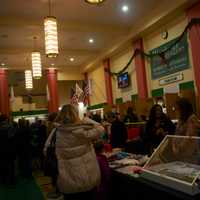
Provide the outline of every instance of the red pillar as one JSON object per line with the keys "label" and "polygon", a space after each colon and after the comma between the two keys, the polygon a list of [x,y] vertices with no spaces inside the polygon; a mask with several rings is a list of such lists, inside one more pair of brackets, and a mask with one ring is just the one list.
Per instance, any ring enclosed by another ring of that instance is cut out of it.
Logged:
{"label": "red pillar", "polygon": [[[144,99],[148,98],[147,81],[146,76],[145,61],[143,57],[139,54],[135,57],[136,79],[137,78],[138,95],[140,99]],[[143,46],[143,42],[142,39],[140,39],[134,43],[134,50],[137,49],[144,50]]]}
{"label": "red pillar", "polygon": [[[84,78],[87,84],[89,84],[88,73],[84,73]],[[89,107],[90,105],[90,98],[89,94],[86,98],[86,100]]]}
{"label": "red pillar", "polygon": [[[197,25],[193,25],[189,32],[189,36],[191,47],[193,63],[194,74],[197,90],[198,94],[200,91],[200,58],[199,54],[200,50],[200,26],[199,24]],[[196,4],[194,6],[187,10],[188,21],[189,21],[193,18],[200,18],[200,3]]]}
{"label": "red pillar", "polygon": [[110,68],[110,59],[106,59],[103,61],[104,71],[105,82],[106,92],[107,102],[109,105],[113,105],[113,99],[112,86],[112,82],[110,72],[109,74]]}
{"label": "red pillar", "polygon": [[48,69],[47,72],[47,78],[49,93],[49,94],[48,111],[51,112],[57,112],[58,110],[58,94],[57,77],[57,70],[53,69]]}
{"label": "red pillar", "polygon": [[3,69],[0,69],[0,113],[5,114],[8,118],[10,113],[9,104],[9,95],[8,90],[9,92],[8,85],[8,77],[7,70]]}

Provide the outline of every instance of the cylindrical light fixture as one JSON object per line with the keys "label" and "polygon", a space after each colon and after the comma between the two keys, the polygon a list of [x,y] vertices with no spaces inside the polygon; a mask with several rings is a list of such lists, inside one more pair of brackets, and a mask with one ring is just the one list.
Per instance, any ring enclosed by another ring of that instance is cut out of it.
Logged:
{"label": "cylindrical light fixture", "polygon": [[102,3],[106,0],[85,0],[85,2],[92,4],[96,4],[97,5]]}
{"label": "cylindrical light fixture", "polygon": [[58,48],[58,39],[57,26],[57,22],[56,18],[52,16],[49,16],[45,18],[44,23],[45,39],[45,48],[47,57],[57,57],[58,53],[59,53]]}
{"label": "cylindrical light fixture", "polygon": [[25,70],[25,88],[28,89],[32,89],[33,87],[32,73],[31,70]]}
{"label": "cylindrical light fixture", "polygon": [[33,78],[38,79],[40,79],[42,75],[42,71],[41,60],[41,56],[40,52],[33,51],[31,57],[32,55],[32,64]]}

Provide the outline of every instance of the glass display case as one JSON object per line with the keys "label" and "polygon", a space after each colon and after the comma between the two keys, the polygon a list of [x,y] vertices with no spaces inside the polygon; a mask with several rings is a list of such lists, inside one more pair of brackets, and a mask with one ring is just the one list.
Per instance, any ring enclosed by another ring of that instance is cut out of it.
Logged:
{"label": "glass display case", "polygon": [[141,176],[152,181],[183,192],[188,194],[193,195],[200,193],[200,137],[176,136],[169,136],[168,134],[165,138],[154,152],[149,160],[145,165],[142,172]]}

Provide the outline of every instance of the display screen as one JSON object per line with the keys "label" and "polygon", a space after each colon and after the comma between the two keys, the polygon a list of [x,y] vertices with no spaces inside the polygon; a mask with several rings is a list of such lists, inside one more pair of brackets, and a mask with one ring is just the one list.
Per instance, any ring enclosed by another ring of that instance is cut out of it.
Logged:
{"label": "display screen", "polygon": [[117,77],[118,83],[118,88],[124,88],[129,86],[129,76],[127,72],[125,73],[124,73],[120,75]]}

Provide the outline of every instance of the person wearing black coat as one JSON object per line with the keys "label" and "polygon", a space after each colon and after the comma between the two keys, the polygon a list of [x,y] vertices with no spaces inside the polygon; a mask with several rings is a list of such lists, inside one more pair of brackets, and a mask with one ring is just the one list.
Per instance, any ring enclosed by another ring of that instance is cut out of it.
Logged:
{"label": "person wearing black coat", "polygon": [[132,107],[128,107],[127,112],[125,116],[123,121],[125,122],[123,123],[129,123],[138,122],[139,120],[137,114],[136,116],[136,112],[135,114],[134,111]]}
{"label": "person wearing black coat", "polygon": [[19,172],[22,177],[27,178],[31,178],[32,176],[31,157],[31,145],[30,141],[31,139],[30,132],[30,128],[27,121],[24,119],[19,119],[18,123],[17,138],[17,149],[19,168]]}
{"label": "person wearing black coat", "polygon": [[120,115],[121,114],[117,113],[115,119],[112,124],[111,127],[111,142],[112,148],[124,148],[127,140],[127,130],[125,124],[120,119]]}
{"label": "person wearing black coat", "polygon": [[13,127],[11,123],[9,123],[7,118],[6,116],[1,114],[0,117],[0,183],[3,184],[15,184],[15,168],[16,150],[16,128]]}
{"label": "person wearing black coat", "polygon": [[152,107],[150,112],[149,119],[146,124],[144,135],[142,135],[142,138],[144,142],[147,146],[149,154],[150,154],[155,150],[153,149],[157,148],[166,135],[170,135],[174,134],[176,128],[172,121],[171,121],[167,115],[163,113],[162,108],[160,105],[157,104]]}

